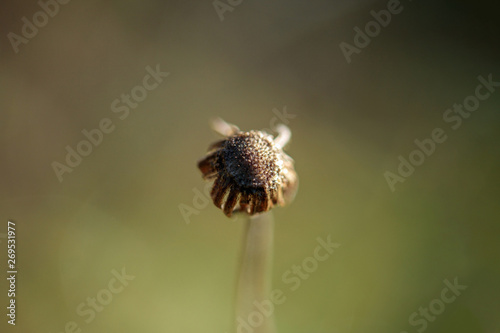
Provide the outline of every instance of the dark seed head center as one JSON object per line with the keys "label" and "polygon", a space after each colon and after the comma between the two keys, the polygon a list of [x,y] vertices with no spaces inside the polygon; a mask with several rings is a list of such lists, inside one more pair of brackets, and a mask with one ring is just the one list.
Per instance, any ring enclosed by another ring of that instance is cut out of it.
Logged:
{"label": "dark seed head center", "polygon": [[279,150],[274,145],[272,138],[260,132],[251,131],[253,132],[242,132],[228,138],[222,150],[222,157],[224,165],[229,176],[233,178],[234,182],[243,189],[248,188],[258,189],[256,188],[275,189],[280,182],[280,176],[283,163],[279,155]]}

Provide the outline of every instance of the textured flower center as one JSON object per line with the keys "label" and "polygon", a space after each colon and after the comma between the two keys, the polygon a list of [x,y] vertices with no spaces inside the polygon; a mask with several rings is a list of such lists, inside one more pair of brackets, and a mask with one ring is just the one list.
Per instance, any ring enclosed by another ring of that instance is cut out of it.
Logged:
{"label": "textured flower center", "polygon": [[280,178],[283,162],[280,158],[278,149],[274,146],[273,141],[262,133],[253,131],[238,134],[228,138],[222,151],[223,162],[228,173],[233,179],[236,184],[242,188],[275,188],[280,182]]}

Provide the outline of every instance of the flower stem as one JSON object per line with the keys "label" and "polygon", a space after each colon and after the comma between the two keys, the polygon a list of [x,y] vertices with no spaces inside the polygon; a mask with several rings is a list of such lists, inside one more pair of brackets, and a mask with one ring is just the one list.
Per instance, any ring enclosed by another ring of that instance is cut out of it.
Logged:
{"label": "flower stem", "polygon": [[276,333],[273,311],[273,306],[271,308],[264,306],[264,312],[262,306],[256,308],[255,303],[262,304],[263,301],[270,302],[272,271],[274,220],[272,212],[261,213],[247,218],[237,285],[236,298],[236,332],[246,332],[250,330],[254,333]]}

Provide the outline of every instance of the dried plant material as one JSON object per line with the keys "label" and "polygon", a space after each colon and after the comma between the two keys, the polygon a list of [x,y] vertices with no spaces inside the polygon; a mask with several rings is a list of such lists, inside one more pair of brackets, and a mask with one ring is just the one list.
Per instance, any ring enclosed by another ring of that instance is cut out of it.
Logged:
{"label": "dried plant material", "polygon": [[239,211],[252,215],[268,211],[276,205],[284,205],[292,201],[295,196],[298,185],[298,179],[294,169],[293,160],[282,150],[291,137],[290,129],[283,125],[278,126],[279,135],[275,138],[265,132],[257,131],[243,132],[236,126],[219,119],[213,123],[214,129],[226,137],[221,140],[210,145],[207,156],[197,163],[204,179],[214,180],[211,195],[214,205],[223,210],[224,214],[229,217],[235,212]]}

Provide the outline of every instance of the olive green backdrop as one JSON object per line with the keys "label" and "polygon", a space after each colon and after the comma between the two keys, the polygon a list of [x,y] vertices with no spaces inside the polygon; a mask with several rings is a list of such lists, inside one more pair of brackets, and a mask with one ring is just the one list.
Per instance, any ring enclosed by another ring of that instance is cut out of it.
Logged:
{"label": "olive green backdrop", "polygon": [[[455,130],[442,118],[446,111],[475,93],[479,75],[500,82],[498,11],[492,1],[400,1],[400,10],[381,31],[373,30],[370,44],[351,54],[349,64],[339,45],[343,42],[355,45],[355,27],[362,29],[375,18],[369,13],[387,9],[388,1],[234,1],[221,20],[211,1],[73,1],[59,5],[54,17],[39,15],[40,29],[14,48],[9,33],[21,36],[24,23],[43,9],[36,1],[2,2],[0,13],[0,181],[0,276],[7,276],[7,219],[17,222],[17,327],[7,325],[8,284],[0,278],[0,332],[155,332],[231,332],[233,291],[244,220],[230,220],[199,194],[205,187],[195,163],[218,136],[209,129],[209,119],[219,116],[245,130],[271,128],[279,121],[289,125],[294,135],[287,151],[295,160],[301,188],[291,206],[273,209],[276,222],[273,285],[284,292],[287,300],[274,308],[279,332],[355,333],[446,332],[500,332],[499,193],[500,90],[497,86]],[[383,174],[398,172],[400,154],[406,160],[417,147],[414,141],[430,138],[437,127],[447,136],[423,162],[413,153],[420,165],[392,190]],[[311,264],[318,238],[328,238],[341,245],[324,261]],[[52,163],[66,164],[67,147],[87,153],[58,179]],[[295,291],[282,275],[305,262],[310,272]],[[103,120],[106,131],[90,149],[82,132],[98,129]],[[442,298],[456,295],[444,289],[455,280],[468,287],[447,304]],[[120,98],[133,92],[140,100],[133,108]],[[145,75],[159,69],[158,86]],[[115,276],[124,270],[129,279],[119,283]],[[431,306],[430,320],[418,312]],[[87,303],[97,297],[96,309]]]}

